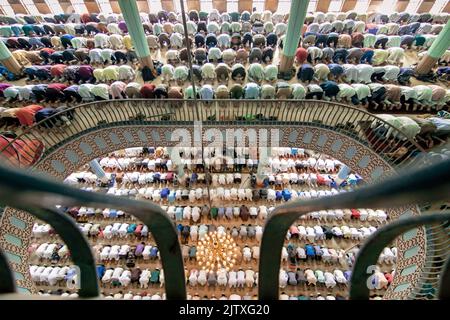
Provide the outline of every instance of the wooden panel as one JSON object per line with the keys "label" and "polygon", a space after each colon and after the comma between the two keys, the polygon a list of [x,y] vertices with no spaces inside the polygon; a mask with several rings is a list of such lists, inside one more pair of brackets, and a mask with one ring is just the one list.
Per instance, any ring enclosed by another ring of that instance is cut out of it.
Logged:
{"label": "wooden panel", "polygon": [[398,0],[395,7],[396,7],[396,11],[399,12],[403,12],[405,10],[409,3],[409,0]]}
{"label": "wooden panel", "polygon": [[59,3],[61,7],[62,8],[64,13],[67,13],[72,12],[72,9],[69,10],[69,8],[72,8],[72,6],[70,2],[66,1],[59,1]]}
{"label": "wooden panel", "polygon": [[13,3],[15,4],[11,4],[12,9],[13,9],[16,14],[28,14],[28,13],[22,4],[18,3]]}
{"label": "wooden panel", "polygon": [[269,10],[274,13],[275,12],[277,11],[278,5],[279,0],[266,0],[265,3],[265,10]]}
{"label": "wooden panel", "polygon": [[174,11],[174,5],[172,0],[163,0],[161,1],[162,7],[162,9],[166,11]]}
{"label": "wooden panel", "polygon": [[316,11],[319,12],[324,12],[324,13],[328,12],[328,9],[330,5],[331,0],[319,0],[317,4]]}
{"label": "wooden panel", "polygon": [[434,4],[435,0],[424,0],[420,5],[416,12],[420,13],[429,12],[432,7]]}
{"label": "wooden panel", "polygon": [[50,9],[46,3],[39,3],[35,2],[35,5],[38,10],[41,14],[51,14],[51,13]]}
{"label": "wooden panel", "polygon": [[100,13],[101,10],[100,9],[98,5],[95,0],[84,0],[85,5],[89,13]]}
{"label": "wooden panel", "polygon": [[355,8],[357,1],[358,0],[344,0],[343,6],[342,7],[342,11],[345,12],[353,10]]}
{"label": "wooden panel", "polygon": [[251,0],[239,0],[238,5],[238,11],[242,13],[243,11],[247,11],[252,12],[252,7],[253,1]]}
{"label": "wooden panel", "polygon": [[450,0],[444,8],[442,12],[446,13],[450,13]]}
{"label": "wooden panel", "polygon": [[110,3],[113,13],[120,14],[121,12],[121,11],[118,1],[112,0],[110,0]]}
{"label": "wooden panel", "polygon": [[[187,0],[187,11],[194,10],[200,11],[200,1],[198,0]],[[224,0],[223,2],[225,2]],[[185,9],[186,11],[186,8]]]}
{"label": "wooden panel", "polygon": [[372,0],[369,5],[368,9],[369,13],[371,11],[377,11],[378,13],[379,9],[377,8],[381,7],[381,5],[383,1],[384,0]]}
{"label": "wooden panel", "polygon": [[148,1],[144,0],[138,0],[137,3],[138,8],[139,12],[149,13],[149,8]]}
{"label": "wooden panel", "polygon": [[220,0],[213,0],[213,8],[217,9],[220,13],[226,12],[227,10],[227,5],[226,1]]}

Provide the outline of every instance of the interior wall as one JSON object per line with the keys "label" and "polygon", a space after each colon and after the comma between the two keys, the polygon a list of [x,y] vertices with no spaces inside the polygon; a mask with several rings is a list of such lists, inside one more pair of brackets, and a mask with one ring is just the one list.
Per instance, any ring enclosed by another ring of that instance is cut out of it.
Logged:
{"label": "interior wall", "polygon": [[[200,1],[198,0],[188,0],[187,3],[187,11],[193,10],[200,11]],[[186,11],[186,8],[185,9]]]}
{"label": "interior wall", "polygon": [[139,12],[142,12],[149,13],[149,6],[147,1],[145,0],[138,0],[137,3],[138,8]]}
{"label": "interior wall", "polygon": [[278,0],[266,0],[265,3],[265,10],[268,10],[272,12],[276,12],[278,7]]}
{"label": "interior wall", "polygon": [[383,0],[372,0],[369,4],[368,11],[377,11],[380,9],[378,9],[381,5],[383,2]]}
{"label": "interior wall", "polygon": [[172,0],[161,0],[162,8],[163,10],[167,11],[171,12],[169,11],[174,11],[174,5]]}
{"label": "interior wall", "polygon": [[100,9],[98,5],[95,0],[84,0],[85,5],[89,13],[100,13],[101,10]]}
{"label": "interior wall", "polygon": [[320,12],[324,12],[324,13],[328,12],[328,9],[330,5],[331,0],[319,0],[317,4],[316,11]]}
{"label": "interior wall", "polygon": [[358,0],[345,0],[342,7],[342,11],[345,12],[353,10],[355,8],[357,1]]}
{"label": "interior wall", "polygon": [[51,14],[51,13],[49,6],[44,2],[40,2],[42,3],[35,2],[35,5],[38,10],[41,14]]}
{"label": "interior wall", "polygon": [[253,1],[251,0],[239,0],[238,5],[238,9],[240,12],[247,11],[252,12],[253,5]]}
{"label": "interior wall", "polygon": [[113,13],[120,14],[121,12],[121,11],[118,1],[114,0],[110,0],[110,4],[112,8]]}
{"label": "interior wall", "polygon": [[420,5],[417,11],[419,13],[429,12],[433,6],[435,1],[436,0],[424,0]]}
{"label": "interior wall", "polygon": [[409,0],[398,0],[395,6],[396,8],[397,9],[395,11],[399,12],[403,12],[406,8],[408,6]]}
{"label": "interior wall", "polygon": [[12,3],[11,6],[15,13],[18,14],[28,14],[27,10],[25,8],[22,4],[18,3]]}
{"label": "interior wall", "polygon": [[450,0],[444,8],[442,12],[450,13]]}
{"label": "interior wall", "polygon": [[220,0],[213,0],[213,7],[219,11],[221,13],[226,12],[227,10],[227,5],[226,1]]}
{"label": "interior wall", "polygon": [[66,13],[70,13],[72,11],[68,9],[73,7],[72,6],[70,2],[66,1],[59,1],[59,3],[65,14]]}

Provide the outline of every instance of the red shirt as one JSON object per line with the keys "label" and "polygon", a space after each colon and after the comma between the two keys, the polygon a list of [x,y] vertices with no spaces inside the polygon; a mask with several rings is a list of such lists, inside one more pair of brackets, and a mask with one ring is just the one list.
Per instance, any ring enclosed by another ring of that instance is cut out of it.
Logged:
{"label": "red shirt", "polygon": [[83,13],[80,18],[81,22],[85,24],[89,22],[92,22],[91,18],[89,13]]}
{"label": "red shirt", "polygon": [[308,56],[308,54],[307,50],[301,47],[297,49],[296,54],[296,58],[299,63],[304,63],[306,60]]}
{"label": "red shirt", "polygon": [[48,52],[46,53],[51,54],[55,52],[55,50],[50,48],[42,48],[41,51]]}
{"label": "red shirt", "polygon": [[359,211],[355,209],[351,209],[351,213],[353,214],[351,214],[352,218],[354,218],[359,219],[360,217],[360,213]]}
{"label": "red shirt", "polygon": [[16,112],[16,116],[18,119],[21,125],[25,125],[30,126],[34,123],[34,117],[37,112],[42,109],[43,109],[43,107],[39,105],[31,105],[21,108],[17,111]]}
{"label": "red shirt", "polygon": [[143,98],[151,99],[155,97],[154,93],[155,87],[155,85],[151,84],[145,84],[141,87],[140,92]]}
{"label": "red shirt", "polygon": [[50,71],[51,75],[55,77],[58,76],[58,77],[63,75],[63,73],[66,67],[66,65],[62,64],[58,64],[51,66]]}
{"label": "red shirt", "polygon": [[68,87],[67,85],[60,83],[53,83],[49,84],[47,88],[50,89],[55,89],[59,91],[62,91]]}
{"label": "red shirt", "polygon": [[385,273],[384,275],[385,277],[389,284],[390,283],[391,283],[393,279],[393,277],[391,273]]}
{"label": "red shirt", "polygon": [[325,185],[325,179],[322,175],[318,174],[317,175],[317,183],[320,185]]}

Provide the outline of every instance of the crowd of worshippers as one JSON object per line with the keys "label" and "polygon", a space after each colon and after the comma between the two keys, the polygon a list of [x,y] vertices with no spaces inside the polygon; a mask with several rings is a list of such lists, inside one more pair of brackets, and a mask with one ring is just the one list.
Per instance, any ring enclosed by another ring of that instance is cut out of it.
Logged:
{"label": "crowd of worshippers", "polygon": [[[28,17],[6,19],[0,29],[5,44],[13,50],[13,54],[23,67],[28,79],[40,83],[34,85],[16,86],[6,83],[0,84],[0,96],[9,102],[58,103],[78,103],[86,101],[131,98],[162,99],[199,99],[208,101],[214,99],[316,99],[333,100],[376,108],[406,108],[412,111],[419,109],[442,109],[450,100],[450,91],[436,85],[421,85],[409,87],[409,79],[414,72],[411,67],[401,67],[405,48],[425,49],[430,46],[449,17],[444,14],[435,15],[381,14],[369,15],[318,13],[307,17],[300,46],[296,52],[298,84],[278,80],[278,66],[270,64],[277,46],[282,48],[287,26],[287,16],[265,12],[219,14],[215,10],[205,15],[193,11],[189,12],[188,31],[193,47],[193,69],[192,76],[186,65],[188,58],[186,48],[180,49],[186,41],[180,15],[164,12],[140,15],[152,50],[167,46],[167,64],[155,63],[163,82],[177,81],[180,85],[146,83],[142,85],[134,81],[136,74],[135,68],[126,63],[137,60],[125,22],[120,15],[60,15],[53,17],[43,17],[41,21]],[[33,104],[22,108],[1,109],[2,123],[27,126],[51,116],[62,110]],[[182,86],[191,76],[205,83],[195,88]],[[70,123],[70,116],[50,122],[48,126]],[[438,68],[439,75],[448,76],[449,67]],[[448,50],[441,59],[441,63],[448,64],[450,57]],[[214,80],[224,83],[213,88]],[[229,78],[237,82],[227,86]]]}

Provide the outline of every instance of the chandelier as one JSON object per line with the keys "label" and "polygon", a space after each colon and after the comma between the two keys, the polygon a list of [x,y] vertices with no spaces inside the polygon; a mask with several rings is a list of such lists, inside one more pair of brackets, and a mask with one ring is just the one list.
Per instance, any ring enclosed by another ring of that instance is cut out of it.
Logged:
{"label": "chandelier", "polygon": [[207,234],[200,240],[197,249],[197,260],[200,267],[207,272],[219,270],[223,268],[229,271],[233,267],[236,262],[238,248],[234,240],[230,236],[214,231]]}

